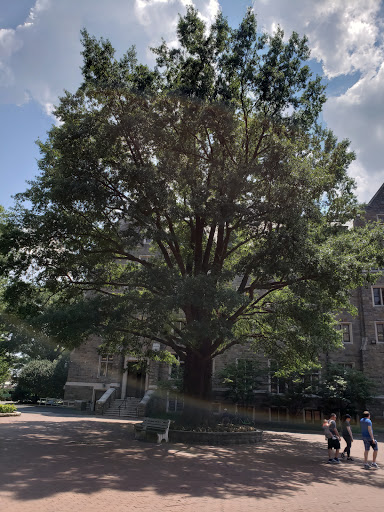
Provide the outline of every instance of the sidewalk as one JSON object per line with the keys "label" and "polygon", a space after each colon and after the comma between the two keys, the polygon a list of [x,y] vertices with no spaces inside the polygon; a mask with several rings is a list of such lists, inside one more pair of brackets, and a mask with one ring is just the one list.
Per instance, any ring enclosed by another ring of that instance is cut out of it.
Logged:
{"label": "sidewalk", "polygon": [[[247,445],[228,447],[195,446],[164,444],[159,446],[133,440],[133,422],[86,416],[57,408],[23,407],[21,417],[0,418],[0,508],[2,512],[118,512],[123,511],[228,512],[247,511],[280,512],[319,512],[331,507],[347,508],[349,512],[368,510],[372,512],[382,511],[384,498],[384,469],[366,471],[362,467],[363,441],[354,441],[352,449],[356,462],[328,466],[326,444],[322,435],[266,432],[264,446]],[[379,452],[378,462],[383,461],[383,453]],[[384,444],[379,444],[379,450],[384,449]]]}

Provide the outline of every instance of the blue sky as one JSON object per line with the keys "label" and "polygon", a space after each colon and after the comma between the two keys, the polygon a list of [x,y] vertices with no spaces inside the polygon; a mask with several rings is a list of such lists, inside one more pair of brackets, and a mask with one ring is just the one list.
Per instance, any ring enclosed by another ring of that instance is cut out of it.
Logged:
{"label": "blue sky", "polygon": [[220,8],[232,26],[237,26],[248,6],[253,4],[260,28],[271,32],[280,24],[288,36],[293,30],[308,35],[312,58],[311,65],[315,73],[321,74],[328,85],[328,99],[322,118],[339,138],[349,138],[358,157],[348,170],[357,182],[357,194],[360,201],[368,201],[384,181],[383,149],[384,143],[384,2],[380,0],[260,0],[254,1],[240,0],[0,0],[0,204],[7,208],[13,205],[12,195],[25,189],[27,180],[33,179],[38,172],[36,161],[39,155],[35,142],[38,138],[45,139],[47,130],[55,121],[51,114],[53,106],[65,88],[74,92],[80,83],[81,47],[79,30],[85,26],[91,34],[109,38],[120,55],[134,43],[137,48],[139,59],[151,65],[155,62],[148,48],[157,45],[163,36],[170,44],[175,43],[175,30],[179,13],[184,13],[187,5],[193,3],[209,23]]}

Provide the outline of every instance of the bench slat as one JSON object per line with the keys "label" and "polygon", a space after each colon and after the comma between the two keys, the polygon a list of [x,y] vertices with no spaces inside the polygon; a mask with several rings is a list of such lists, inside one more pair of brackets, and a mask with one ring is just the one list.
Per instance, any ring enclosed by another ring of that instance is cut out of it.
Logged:
{"label": "bench slat", "polygon": [[146,433],[151,434],[157,434],[157,442],[159,443],[163,440],[167,442],[168,440],[168,435],[170,420],[166,420],[155,418],[149,418],[147,417],[143,419],[143,422],[134,426],[135,430],[135,439],[142,439],[145,437]]}

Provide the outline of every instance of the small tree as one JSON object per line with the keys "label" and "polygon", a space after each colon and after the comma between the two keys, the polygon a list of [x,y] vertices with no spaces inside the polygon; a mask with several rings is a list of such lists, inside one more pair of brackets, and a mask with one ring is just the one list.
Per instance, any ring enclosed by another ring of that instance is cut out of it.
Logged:
{"label": "small tree", "polygon": [[365,409],[374,402],[375,385],[369,378],[360,371],[353,368],[346,368],[340,365],[334,364],[327,366],[317,394],[321,400],[321,407],[328,413],[333,412],[338,412],[342,415],[346,413],[354,415]]}
{"label": "small tree", "polygon": [[249,359],[241,359],[227,365],[219,372],[218,377],[221,383],[226,387],[227,387],[226,396],[235,403],[247,406],[254,404],[254,391],[259,388],[267,376],[267,372],[257,361]]}
{"label": "small tree", "polygon": [[317,379],[313,379],[313,373],[307,373],[297,374],[297,373],[284,380],[284,393],[280,394],[268,394],[265,399],[265,405],[270,406],[272,405],[286,408],[292,417],[301,415],[303,408],[310,406],[314,401],[314,397],[317,393],[318,389],[318,383]]}
{"label": "small tree", "polygon": [[68,357],[64,356],[54,361],[44,360],[30,360],[22,369],[16,380],[17,384],[14,394],[16,398],[31,398],[36,400],[40,397],[54,397],[59,398],[63,396],[63,389],[66,381],[68,368]]}

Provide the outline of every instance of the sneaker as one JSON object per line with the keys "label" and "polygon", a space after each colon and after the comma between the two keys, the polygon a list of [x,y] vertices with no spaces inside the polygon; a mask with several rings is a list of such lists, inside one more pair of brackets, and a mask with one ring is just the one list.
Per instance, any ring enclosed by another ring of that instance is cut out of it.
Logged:
{"label": "sneaker", "polygon": [[333,462],[333,459],[328,459],[327,463],[330,464],[334,463]]}
{"label": "sneaker", "polygon": [[353,461],[355,460],[351,457],[347,457],[347,460],[349,461]]}
{"label": "sneaker", "polygon": [[331,461],[336,464],[340,464],[340,460],[337,458],[335,458]]}
{"label": "sneaker", "polygon": [[376,469],[379,468],[379,467],[376,462],[372,462],[374,463],[371,463],[371,467],[376,468]]}
{"label": "sneaker", "polygon": [[371,467],[369,463],[365,463],[364,465],[364,469],[365,469],[369,470]]}
{"label": "sneaker", "polygon": [[341,454],[341,458],[344,459],[345,458],[345,454],[343,451]]}

